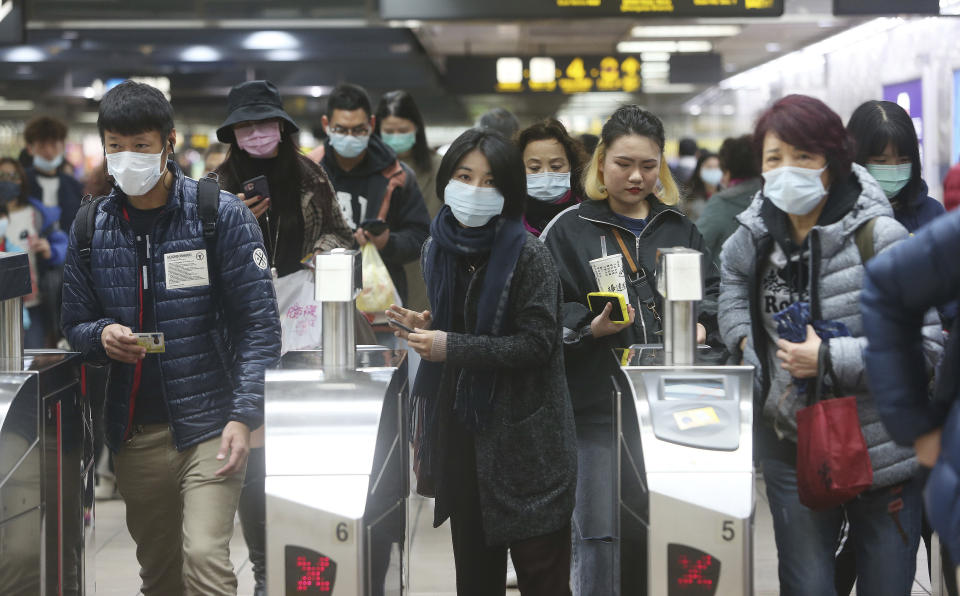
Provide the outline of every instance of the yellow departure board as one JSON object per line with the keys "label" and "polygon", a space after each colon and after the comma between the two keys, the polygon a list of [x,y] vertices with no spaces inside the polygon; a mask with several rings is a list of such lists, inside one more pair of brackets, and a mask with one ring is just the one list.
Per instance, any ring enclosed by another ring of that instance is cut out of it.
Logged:
{"label": "yellow departure board", "polygon": [[482,0],[380,0],[381,15],[384,19],[455,20],[482,19],[537,19],[571,17],[654,16],[691,18],[706,17],[767,17],[783,15],[785,0]]}

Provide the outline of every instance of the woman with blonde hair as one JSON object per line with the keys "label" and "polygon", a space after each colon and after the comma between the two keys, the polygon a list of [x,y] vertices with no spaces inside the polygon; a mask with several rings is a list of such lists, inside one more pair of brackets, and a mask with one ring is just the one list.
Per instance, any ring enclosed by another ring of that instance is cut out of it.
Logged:
{"label": "woman with blonde hair", "polygon": [[[619,108],[603,126],[601,139],[584,174],[585,193],[589,199],[561,213],[545,229],[540,237],[551,251],[561,279],[564,300],[561,311],[565,348],[566,376],[574,408],[578,442],[579,474],[573,525],[574,541],[572,580],[575,594],[634,594],[643,592],[645,560],[642,546],[620,535],[615,521],[618,496],[612,493],[616,471],[615,392],[612,376],[618,365],[611,350],[637,344],[661,343],[662,298],[656,293],[656,253],[659,248],[685,246],[705,253],[702,262],[704,297],[699,310],[696,339],[720,345],[715,309],[719,290],[719,275],[694,224],[676,207],[679,193],[663,154],[665,135],[663,125],[655,115],[633,104]],[[624,276],[620,289],[629,304],[627,322],[613,322],[610,304],[598,315],[587,306],[587,293],[610,290],[609,279],[599,280],[590,261],[608,255],[619,255]],[[621,586],[613,585],[618,549],[620,553]]]}

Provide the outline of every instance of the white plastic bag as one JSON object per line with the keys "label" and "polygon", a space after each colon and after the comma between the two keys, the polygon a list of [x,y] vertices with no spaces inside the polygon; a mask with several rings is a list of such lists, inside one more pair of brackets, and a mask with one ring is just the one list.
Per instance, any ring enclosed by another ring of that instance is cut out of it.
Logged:
{"label": "white plastic bag", "polygon": [[357,308],[362,312],[374,317],[375,321],[384,317],[383,313],[394,303],[401,304],[389,272],[381,258],[375,245],[369,242],[362,247],[362,278],[363,288],[356,300]]}
{"label": "white plastic bag", "polygon": [[282,330],[282,353],[294,350],[318,348],[322,343],[321,312],[320,304],[315,301],[314,271],[302,270],[274,280]]}

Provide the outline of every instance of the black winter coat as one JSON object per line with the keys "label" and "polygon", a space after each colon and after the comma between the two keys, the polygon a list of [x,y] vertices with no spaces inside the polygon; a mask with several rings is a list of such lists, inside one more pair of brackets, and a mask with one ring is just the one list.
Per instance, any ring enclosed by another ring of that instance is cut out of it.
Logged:
{"label": "black winter coat", "polygon": [[[661,317],[663,310],[662,298],[656,291],[656,251],[661,248],[686,247],[703,252],[702,272],[705,295],[699,306],[698,321],[707,329],[707,343],[722,347],[717,324],[717,301],[719,293],[719,273],[696,226],[675,207],[663,204],[653,194],[646,198],[651,205],[647,223],[640,236],[636,236],[622,224],[605,200],[588,200],[563,212],[540,235],[552,254],[561,279],[563,293],[562,320],[564,336],[567,380],[575,411],[579,413],[599,407],[607,412],[613,403],[609,400],[613,390],[611,376],[617,364],[610,350],[637,344],[662,344]],[[618,334],[597,340],[592,335],[590,324],[595,316],[587,307],[587,293],[600,291],[589,261],[601,257],[601,236],[605,237],[608,255],[621,252],[611,228],[618,228],[627,246],[634,249],[633,259],[641,270],[635,279],[624,257],[623,267],[628,283],[628,300],[637,312],[635,323]]]}
{"label": "black winter coat", "polygon": [[[503,335],[495,336],[448,332],[440,398],[443,405],[439,417],[439,435],[434,454],[437,470],[445,470],[444,459],[451,432],[458,432],[452,424],[453,391],[462,379],[458,371],[472,367],[496,371],[495,392],[492,417],[487,427],[474,434],[477,478],[485,539],[492,546],[552,533],[568,524],[573,511],[577,472],[576,442],[573,414],[563,374],[564,360],[559,322],[560,290],[556,272],[547,249],[529,234],[513,273],[508,300],[502,305]],[[487,267],[484,263],[471,275],[463,309],[467,329],[475,329],[480,294]],[[458,490],[441,473],[436,476],[437,490],[434,522],[437,527],[453,513],[453,491]]]}

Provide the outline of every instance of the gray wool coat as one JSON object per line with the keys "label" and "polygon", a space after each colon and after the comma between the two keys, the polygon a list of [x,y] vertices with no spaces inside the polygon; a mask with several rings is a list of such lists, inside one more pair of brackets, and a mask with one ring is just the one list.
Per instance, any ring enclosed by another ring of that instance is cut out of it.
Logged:
{"label": "gray wool coat", "polygon": [[[824,226],[815,226],[810,233],[811,255],[819,255],[819,262],[814,263],[811,256],[811,283],[818,284],[817,292],[810,291],[811,297],[818,294],[823,319],[843,322],[853,336],[830,338],[829,353],[836,384],[835,393],[856,396],[860,423],[866,441],[874,472],[874,487],[889,486],[909,479],[917,470],[913,449],[896,445],[883,425],[866,382],[863,352],[867,344],[861,317],[859,295],[863,283],[864,269],[854,235],[859,227],[876,218],[872,241],[877,255],[908,235],[906,229],[894,219],[891,206],[877,183],[861,166],[854,164],[853,168],[862,190],[853,208],[838,222]],[[758,192],[751,205],[738,217],[741,226],[724,244],[721,257],[721,286],[719,302],[719,323],[721,335],[732,354],[740,354],[739,343],[743,337],[749,338],[742,359],[757,368],[755,392],[764,407],[763,416],[755,415],[755,423],[771,425],[780,430],[795,427],[792,421],[771,419],[784,416],[767,396],[770,372],[763,369],[770,361],[768,353],[758,355],[754,348],[755,338],[767,335],[764,329],[754,330],[752,322],[757,320],[756,299],[751,300],[751,288],[756,282],[758,260],[769,258],[756,250],[771,238],[759,212],[764,197]],[[944,340],[936,310],[930,310],[924,320],[923,335],[928,371],[931,375],[942,354]],[[794,411],[805,404],[794,404],[786,411]],[[795,442],[796,435],[782,437]]]}
{"label": "gray wool coat", "polygon": [[[463,376],[449,378],[457,371],[472,367],[496,370],[493,413],[487,428],[474,434],[478,484],[485,539],[491,546],[556,532],[570,522],[574,504],[577,470],[576,442],[573,412],[565,378],[560,319],[560,281],[548,249],[529,233],[512,276],[508,300],[501,304],[504,330],[500,337],[447,332],[446,357],[441,387],[453,387],[463,382]],[[467,329],[475,328],[479,296],[486,270],[486,263],[478,268],[468,286],[464,311]],[[437,527],[451,515],[451,505],[445,497],[444,479],[439,471],[434,523]],[[450,428],[452,399],[440,411],[436,456],[442,457]],[[428,238],[424,254],[432,240]]]}

